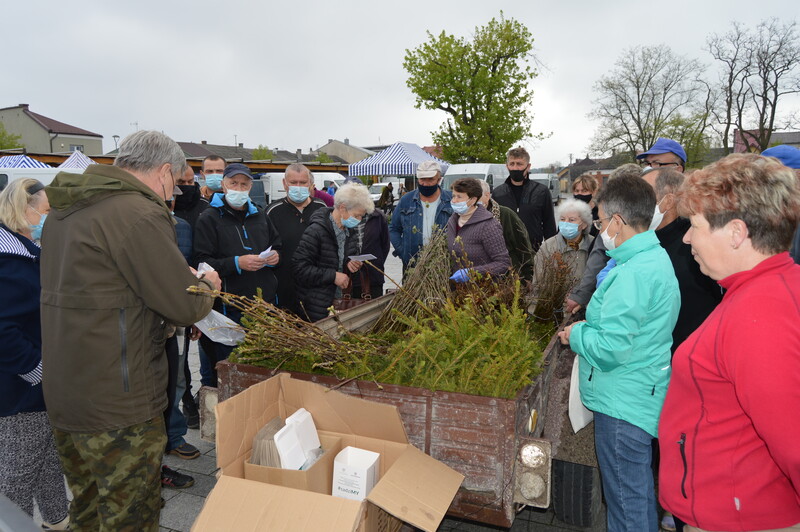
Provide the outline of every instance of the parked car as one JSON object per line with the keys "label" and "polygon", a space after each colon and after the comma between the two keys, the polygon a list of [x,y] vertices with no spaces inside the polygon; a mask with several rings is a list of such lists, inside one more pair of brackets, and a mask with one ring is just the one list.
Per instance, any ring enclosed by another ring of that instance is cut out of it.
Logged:
{"label": "parked car", "polygon": [[[372,199],[376,207],[377,207],[380,199],[382,195],[384,188],[390,183],[376,183],[369,186],[369,191]],[[392,194],[395,202],[399,199],[398,188],[397,184],[392,184]]]}

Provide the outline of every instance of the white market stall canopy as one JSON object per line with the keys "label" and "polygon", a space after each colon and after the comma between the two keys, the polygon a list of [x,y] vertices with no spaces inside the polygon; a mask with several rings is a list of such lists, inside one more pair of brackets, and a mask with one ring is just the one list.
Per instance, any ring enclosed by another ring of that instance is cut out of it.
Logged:
{"label": "white market stall canopy", "polygon": [[393,175],[398,176],[415,175],[417,167],[421,162],[428,160],[435,160],[442,166],[442,175],[450,165],[446,162],[430,155],[417,145],[412,143],[398,142],[375,155],[349,165],[349,176],[374,175]]}
{"label": "white market stall canopy", "polygon": [[52,168],[47,164],[31,158],[26,155],[22,154],[21,155],[5,156],[0,157],[0,168]]}
{"label": "white market stall canopy", "polygon": [[78,150],[75,150],[67,159],[58,166],[58,168],[73,169],[78,169],[85,170],[89,165],[96,164],[96,162]]}

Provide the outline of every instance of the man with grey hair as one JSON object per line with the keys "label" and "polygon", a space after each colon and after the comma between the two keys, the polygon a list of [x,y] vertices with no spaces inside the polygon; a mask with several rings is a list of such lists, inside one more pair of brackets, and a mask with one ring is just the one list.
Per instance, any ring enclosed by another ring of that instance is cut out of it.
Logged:
{"label": "man with grey hair", "polygon": [[43,379],[44,393],[64,472],[74,497],[69,511],[72,530],[158,530],[160,507],[160,466],[166,442],[163,412],[167,405],[167,362],[163,343],[175,325],[189,326],[209,313],[213,299],[186,291],[191,286],[220,289],[219,277],[213,271],[198,280],[177,247],[174,225],[165,201],[172,196],[176,179],[183,174],[187,162],[178,144],[157,131],[138,131],[122,141],[114,166],[90,165],[83,174],[59,173],[46,191],[52,209],[42,235],[41,292]]}
{"label": "man with grey hair", "polygon": [[277,303],[279,307],[290,311],[298,315],[302,315],[302,310],[298,304],[295,289],[295,283],[292,266],[292,258],[296,249],[305,230],[309,226],[311,217],[317,210],[326,208],[326,204],[321,200],[313,197],[314,183],[311,173],[305,165],[298,163],[293,163],[286,168],[283,183],[287,196],[270,204],[266,210],[266,215],[272,222],[281,238],[283,260],[275,269],[275,274],[278,280],[277,293]]}

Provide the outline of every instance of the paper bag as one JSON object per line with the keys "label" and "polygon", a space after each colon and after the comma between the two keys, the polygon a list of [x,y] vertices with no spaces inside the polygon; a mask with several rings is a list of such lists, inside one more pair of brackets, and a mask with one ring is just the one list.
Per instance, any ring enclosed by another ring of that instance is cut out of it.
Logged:
{"label": "paper bag", "polygon": [[593,412],[587,409],[581,401],[579,384],[580,382],[580,375],[579,364],[580,356],[576,355],[574,361],[571,377],[569,395],[569,417],[574,432],[576,433],[589,424],[593,419]]}

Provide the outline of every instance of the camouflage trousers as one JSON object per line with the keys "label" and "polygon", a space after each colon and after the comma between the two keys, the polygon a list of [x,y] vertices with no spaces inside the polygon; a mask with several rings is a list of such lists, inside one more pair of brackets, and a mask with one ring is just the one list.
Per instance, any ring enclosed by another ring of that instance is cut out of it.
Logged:
{"label": "camouflage trousers", "polygon": [[97,433],[69,433],[53,429],[63,470],[74,498],[70,506],[69,517],[72,531],[158,532],[161,500],[160,466],[166,443],[166,437],[163,416],[149,421],[114,431]]}

